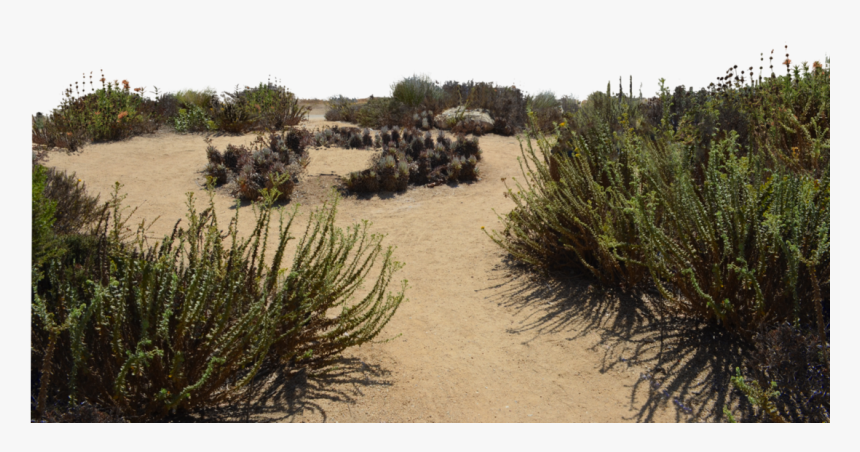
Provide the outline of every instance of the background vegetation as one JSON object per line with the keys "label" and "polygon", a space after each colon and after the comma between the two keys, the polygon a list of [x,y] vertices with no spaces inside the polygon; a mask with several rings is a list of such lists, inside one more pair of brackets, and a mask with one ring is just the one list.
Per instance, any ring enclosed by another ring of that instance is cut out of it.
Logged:
{"label": "background vegetation", "polygon": [[159,93],[156,87],[153,99],[145,97],[145,87],[132,88],[128,80],[110,82],[102,75],[98,81],[102,87],[97,89],[93,83],[91,73],[88,80],[84,74],[83,83],[70,84],[59,107],[47,115],[39,114],[32,116],[32,143],[74,151],[87,143],[119,140],[142,134],[154,132],[164,125],[170,126],[178,132],[222,132],[239,134],[254,131],[280,131],[287,127],[294,126],[307,117],[310,107],[299,105],[299,99],[284,87],[270,82],[253,88],[249,87],[219,96],[210,88],[201,91],[187,90],[171,93]]}

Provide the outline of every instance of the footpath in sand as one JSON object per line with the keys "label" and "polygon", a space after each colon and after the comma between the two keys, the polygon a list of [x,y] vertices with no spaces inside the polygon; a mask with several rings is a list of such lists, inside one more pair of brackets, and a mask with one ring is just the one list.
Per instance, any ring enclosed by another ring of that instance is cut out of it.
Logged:
{"label": "footpath in sand", "polygon": [[[506,254],[480,230],[500,228],[495,212],[505,214],[513,208],[501,178],[520,177],[520,148],[516,137],[482,136],[481,182],[431,188],[410,186],[407,192],[341,199],[337,222],[342,227],[365,218],[373,223],[370,231],[387,234],[383,244],[396,246],[395,258],[406,265],[394,279],[408,279],[407,299],[379,338],[398,338],[383,344],[370,344],[346,351],[339,369],[320,377],[300,375],[273,388],[262,401],[241,409],[222,411],[222,419],[300,422],[684,422],[712,420],[729,400],[727,374],[736,362],[721,351],[720,338],[710,331],[679,332],[679,326],[651,313],[640,299],[598,287],[585,279],[543,280],[507,264]],[[204,190],[205,144],[201,136],[160,133],[120,142],[87,146],[74,155],[52,153],[47,165],[77,173],[91,191],[107,199],[115,181],[121,181],[128,206],[139,206],[131,224],[160,217],[149,235],[162,238],[186,212],[186,192],[195,192],[199,212],[208,198]],[[293,202],[302,204],[293,236],[303,232],[308,210],[321,204],[340,175],[365,168],[373,150],[310,149],[311,162],[305,180],[298,186]],[[220,190],[214,198],[219,221],[225,226],[234,213],[235,200]],[[240,207],[240,233],[248,234],[254,224],[250,206]],[[215,138],[214,143],[221,151],[229,144],[250,143],[254,135]],[[332,125],[314,114],[304,127]]]}

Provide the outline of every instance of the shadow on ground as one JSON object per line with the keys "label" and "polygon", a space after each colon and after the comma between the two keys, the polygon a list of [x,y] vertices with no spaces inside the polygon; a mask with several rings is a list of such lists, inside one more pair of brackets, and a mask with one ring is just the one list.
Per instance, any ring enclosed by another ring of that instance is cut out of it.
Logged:
{"label": "shadow on ground", "polygon": [[221,407],[207,409],[186,416],[169,419],[175,422],[298,422],[305,419],[315,422],[326,422],[329,416],[320,402],[327,401],[354,404],[356,399],[364,395],[364,390],[371,387],[392,385],[388,379],[390,372],[380,366],[366,363],[357,358],[341,358],[338,362],[323,371],[311,374],[304,369],[293,372],[281,370],[258,376],[256,386],[249,391],[248,395],[237,401],[225,404]]}
{"label": "shadow on ground", "polygon": [[513,310],[515,316],[521,317],[517,327],[507,330],[512,334],[526,335],[525,343],[550,335],[568,341],[582,340],[588,335],[596,334],[600,339],[590,350],[602,355],[600,373],[632,369],[640,371],[640,378],[630,388],[629,405],[637,413],[630,419],[639,422],[653,422],[659,410],[673,410],[676,422],[719,422],[724,420],[723,407],[730,406],[739,421],[753,420],[753,410],[742,394],[731,387],[730,380],[735,368],[742,365],[749,357],[750,349],[742,340],[722,330],[719,326],[664,313],[656,293],[626,292],[619,289],[603,287],[582,275],[553,274],[548,277],[540,277],[513,263],[507,261],[497,267],[490,281],[495,294],[488,300]]}

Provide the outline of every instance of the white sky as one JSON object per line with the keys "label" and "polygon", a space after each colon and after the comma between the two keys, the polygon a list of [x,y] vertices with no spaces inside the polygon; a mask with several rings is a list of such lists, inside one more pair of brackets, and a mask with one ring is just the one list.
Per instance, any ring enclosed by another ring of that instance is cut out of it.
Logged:
{"label": "white sky", "polygon": [[[15,360],[3,380],[11,391],[16,421],[22,422],[26,406],[29,358],[26,347],[29,289],[28,246],[30,157],[23,152],[29,145],[30,114],[56,108],[67,85],[81,79],[81,73],[103,69],[108,79],[128,79],[133,86],[158,87],[164,91],[211,86],[221,91],[265,81],[271,73],[302,98],[325,98],[337,94],[359,97],[388,95],[390,83],[414,73],[426,73],[436,80],[491,81],[506,85],[513,84],[531,94],[544,90],[584,97],[611,82],[614,92],[622,75],[625,91],[632,74],[635,92],[653,96],[662,76],[670,86],[704,87],[732,65],[759,67],[759,54],[776,48],[776,62],[782,62],[786,43],[794,63],[838,57],[837,84],[852,74],[858,38],[849,2],[825,1],[647,1],[487,2],[435,0],[417,3],[401,1],[253,1],[224,2],[178,1],[107,2],[45,1],[4,3],[0,21],[4,65],[2,123],[6,150],[13,156],[2,185],[12,204],[7,217],[23,220],[3,222],[4,246],[3,283],[10,288],[2,331],[16,330]],[[554,441],[568,449],[600,440],[600,447],[634,446],[639,450],[679,446],[707,450],[773,442],[802,448],[835,438],[830,430],[822,436],[783,430],[779,435],[755,435],[749,430],[739,430],[745,443],[735,443],[724,437],[670,427],[617,435],[610,426],[594,429],[577,428],[574,437],[550,429],[551,437],[534,435],[534,429],[496,427],[478,446],[550,446]],[[834,336],[850,340],[845,329],[854,292],[846,283],[856,278],[854,212],[850,171],[856,148],[834,154],[835,213],[841,220],[833,222],[835,290],[841,295],[834,309]],[[835,104],[840,133],[848,133],[857,91],[843,86]],[[396,436],[383,438],[388,450],[398,438],[407,439],[406,448],[422,450],[448,437],[422,430],[421,440],[402,438],[405,428]],[[849,413],[854,392],[834,378],[835,419]],[[243,437],[219,435],[221,426],[193,439],[215,445],[234,444]],[[844,377],[857,364],[844,351],[845,361],[834,359]],[[150,448],[150,436],[122,443],[131,450]],[[370,446],[367,430],[350,429]],[[473,430],[444,430],[462,437]],[[854,424],[845,417],[842,426]]]}
{"label": "white sky", "polygon": [[101,68],[108,79],[129,80],[132,85],[170,91],[211,86],[221,91],[264,82],[271,73],[302,98],[325,98],[338,94],[356,97],[389,95],[391,83],[414,73],[426,73],[437,81],[491,81],[506,85],[514,84],[530,94],[545,90],[584,97],[611,81],[614,92],[622,75],[625,92],[632,74],[635,92],[653,96],[662,76],[672,87],[682,84],[699,88],[715,80],[731,65],[759,67],[760,53],[775,49],[780,63],[787,43],[793,62],[822,60],[831,53],[834,42],[829,32],[810,32],[833,13],[823,6],[799,15],[795,8],[764,2],[721,2],[717,11],[692,6],[692,2],[550,2],[535,0],[517,4],[434,0],[418,8],[391,1],[319,2],[237,2],[230,12],[225,8],[192,2],[110,2],[102,14],[86,14],[103,8],[85,8],[78,2],[65,2],[40,10],[39,27],[30,30],[19,49],[30,54],[25,81],[28,112],[49,111],[60,103],[65,88],[93,70],[96,80]]}

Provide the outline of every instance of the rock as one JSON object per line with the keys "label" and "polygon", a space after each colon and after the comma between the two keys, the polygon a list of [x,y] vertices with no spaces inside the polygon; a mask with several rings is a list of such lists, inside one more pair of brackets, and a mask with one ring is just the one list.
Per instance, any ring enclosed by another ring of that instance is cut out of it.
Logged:
{"label": "rock", "polygon": [[494,121],[488,114],[478,110],[466,110],[463,106],[447,109],[435,117],[434,121],[437,128],[446,130],[457,124],[470,123],[470,125],[482,133],[486,133],[492,131],[494,127]]}

